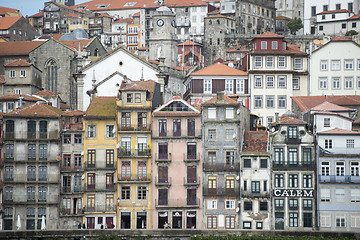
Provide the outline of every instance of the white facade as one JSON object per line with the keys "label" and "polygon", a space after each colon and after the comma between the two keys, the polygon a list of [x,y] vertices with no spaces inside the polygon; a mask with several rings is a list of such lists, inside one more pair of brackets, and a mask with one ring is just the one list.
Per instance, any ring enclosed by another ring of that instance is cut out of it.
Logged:
{"label": "white facade", "polygon": [[304,2],[304,22],[303,20],[304,28],[304,33],[305,35],[310,34],[315,34],[316,26],[316,14],[321,12],[339,9],[347,9],[353,12],[358,12],[359,8],[359,0],[344,0],[340,1],[336,0],[307,0],[305,1]]}
{"label": "white facade", "polygon": [[310,96],[323,95],[358,95],[360,88],[360,46],[354,42],[344,40],[346,41],[332,41],[313,52],[310,58]]}
{"label": "white facade", "polygon": [[[360,154],[360,148],[357,146],[360,146],[360,133],[356,134],[356,132],[353,132],[354,134],[345,133],[341,134],[327,134],[320,132],[318,132],[317,140],[320,147],[335,154]],[[330,143],[331,140],[331,145]]]}
{"label": "white facade", "polygon": [[341,32],[344,34],[349,31],[351,30],[360,31],[360,22],[359,18],[357,19],[350,19],[351,16],[353,16],[353,13],[346,12],[343,12],[339,13],[332,13],[317,15],[317,33],[319,34],[332,35],[338,34]]}
{"label": "white facade", "polygon": [[352,130],[352,122],[353,122],[350,118],[344,117],[343,117],[339,114],[340,115],[336,115],[329,113],[323,113],[319,112],[321,113],[314,113],[314,126],[316,126],[316,131],[319,132],[330,130],[336,128],[338,128],[348,130]]}

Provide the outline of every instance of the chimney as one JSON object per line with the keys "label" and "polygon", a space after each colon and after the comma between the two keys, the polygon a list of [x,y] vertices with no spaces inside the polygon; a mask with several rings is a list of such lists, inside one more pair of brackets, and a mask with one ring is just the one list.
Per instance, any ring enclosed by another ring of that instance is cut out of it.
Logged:
{"label": "chimney", "polygon": [[220,91],[221,92],[217,92],[217,103],[221,103],[224,102],[224,92]]}
{"label": "chimney", "polygon": [[278,123],[279,119],[279,113],[277,111],[275,114],[275,122]]}

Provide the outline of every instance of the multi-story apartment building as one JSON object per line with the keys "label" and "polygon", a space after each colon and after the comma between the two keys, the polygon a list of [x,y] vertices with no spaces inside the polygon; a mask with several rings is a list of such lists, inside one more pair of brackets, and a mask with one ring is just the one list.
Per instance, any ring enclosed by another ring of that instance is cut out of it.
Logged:
{"label": "multi-story apartment building", "polygon": [[359,22],[359,15],[354,15],[354,13],[346,9],[339,9],[337,10],[332,10],[320,12],[316,14],[316,33],[323,35],[330,35],[339,34],[340,32],[345,33],[348,31],[353,30],[357,31],[360,29]]}
{"label": "multi-story apartment building", "polygon": [[[280,16],[290,18],[290,19],[299,18],[303,21],[304,7],[304,0],[277,0],[279,1],[275,1],[276,12],[276,16]],[[302,29],[301,32],[302,34]]]}
{"label": "multi-story apartment building", "polygon": [[238,100],[243,102],[243,104],[248,106],[249,102],[248,85],[248,74],[245,72],[228,66],[220,63],[216,63],[197,71],[192,73],[185,82],[186,87],[186,91],[183,98],[193,104],[200,104],[214,97],[218,91],[223,91],[227,94],[234,95]]}
{"label": "multi-story apartment building", "polygon": [[4,177],[3,208],[4,206],[4,230],[14,230],[20,226],[21,230],[28,230],[41,229],[43,219],[45,220],[47,229],[59,229],[59,218],[60,172],[59,165],[61,148],[60,133],[62,111],[49,105],[38,102],[3,115],[4,130],[3,158],[2,172]]}
{"label": "multi-story apartment building", "polygon": [[116,217],[115,200],[117,196],[115,185],[116,165],[115,163],[117,138],[116,129],[116,97],[94,97],[85,113],[84,118],[83,126],[86,131],[84,138],[84,174],[82,178],[84,186],[83,200],[86,227],[89,229],[114,228],[116,226]]}
{"label": "multi-story apartment building", "polygon": [[105,13],[97,13],[97,12],[93,14],[95,15],[89,17],[89,36],[91,37],[100,35],[105,32],[110,32],[111,30],[111,25],[113,18],[113,17]]}
{"label": "multi-story apartment building", "polygon": [[310,129],[307,123],[294,117],[292,113],[288,113],[282,116],[279,121],[271,125],[270,140],[269,138],[270,147],[272,171],[272,205],[271,214],[272,218],[271,225],[271,229],[280,230],[298,230],[311,231],[316,228],[316,196],[315,189],[316,185],[315,152],[315,138]]}
{"label": "multi-story apartment building", "polygon": [[23,16],[14,16],[12,17],[0,17],[0,36],[3,40],[4,41],[8,42],[9,41],[30,41],[34,39],[36,35],[36,31],[35,30]]}
{"label": "multi-story apartment building", "polygon": [[271,202],[270,198],[271,186],[271,173],[270,154],[268,150],[268,135],[266,131],[246,131],[244,137],[244,141],[240,155],[241,157],[240,177],[241,187],[241,197],[239,206],[239,210],[241,217],[241,221],[240,228],[245,229],[271,230]]}
{"label": "multi-story apartment building", "polygon": [[[304,16],[303,21],[304,25],[303,34],[316,34],[316,22],[317,14],[323,12],[337,10],[337,11],[346,9],[351,12],[358,13],[360,5],[358,0],[345,0],[341,1],[331,0],[308,0],[304,1],[304,5],[303,12]],[[336,12],[331,13],[331,19],[335,18],[340,17]]]}
{"label": "multi-story apartment building", "polygon": [[284,37],[271,32],[267,32],[258,36],[253,39],[254,49],[250,54],[248,66],[251,100],[250,106],[251,112],[260,116],[260,123],[265,125],[273,122],[276,113],[282,114],[291,109],[291,96],[296,96],[307,95],[308,89],[308,65],[307,54],[292,46],[287,46],[287,42]]}
{"label": "multi-story apartment building", "polygon": [[151,195],[153,191],[151,181],[152,174],[151,155],[152,144],[151,135],[152,111],[155,107],[160,105],[161,100],[159,86],[160,85],[150,79],[149,81],[134,81],[122,82],[116,104],[116,109],[118,133],[118,160],[117,164],[118,168],[117,175],[117,197],[118,204],[117,213],[119,228],[126,229],[141,229],[154,228],[154,222],[152,218],[153,205]]}
{"label": "multi-story apartment building", "polygon": [[343,36],[337,36],[313,52],[310,57],[310,76],[311,80],[310,91],[310,96],[321,95],[356,95],[360,88],[360,61],[359,57],[360,53],[360,46],[351,39]]}
{"label": "multi-story apartment building", "polygon": [[210,229],[239,229],[241,221],[238,206],[240,199],[240,154],[244,132],[249,129],[249,110],[238,102],[230,98],[222,92],[218,92],[217,96],[203,103],[202,106],[203,111],[202,118],[203,160],[203,179],[202,183],[203,191],[203,228]]}
{"label": "multi-story apartment building", "polygon": [[152,165],[153,213],[153,228],[165,228],[167,223],[172,229],[194,229],[201,228],[202,224],[202,190],[201,186],[202,170],[202,150],[201,127],[201,113],[199,109],[191,105],[180,97],[177,96],[153,111],[153,117],[152,131],[153,155]]}
{"label": "multi-story apartment building", "polygon": [[83,185],[84,164],[83,160],[84,154],[84,143],[83,118],[84,112],[76,110],[74,111],[65,111],[61,119],[62,139],[62,159],[60,165],[60,173],[61,177],[60,184],[61,187],[60,192],[60,229],[77,229],[79,225],[82,226],[84,214],[83,191]]}
{"label": "multi-story apartment building", "polygon": [[134,14],[132,22],[127,24],[126,38],[126,45],[128,50],[137,50],[140,46],[140,14]]}

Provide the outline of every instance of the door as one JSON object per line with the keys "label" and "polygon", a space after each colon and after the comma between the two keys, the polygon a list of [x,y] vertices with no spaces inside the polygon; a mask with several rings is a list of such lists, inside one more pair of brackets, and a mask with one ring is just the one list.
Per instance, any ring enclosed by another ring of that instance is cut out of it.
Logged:
{"label": "door", "polygon": [[106,217],[106,225],[108,229],[113,229],[114,228],[113,221],[113,217]]}
{"label": "door", "polygon": [[196,183],[197,181],[196,172],[196,168],[197,170],[196,166],[188,166],[187,169],[187,183]]}
{"label": "door", "polygon": [[168,183],[168,167],[166,166],[159,166],[158,169],[158,175],[159,175],[158,179],[158,183]]}
{"label": "door", "polygon": [[136,228],[139,229],[146,229],[146,212],[138,212],[137,215],[137,219]]}
{"label": "door", "polygon": [[196,205],[196,193],[197,189],[187,189],[187,205]]}
{"label": "door", "polygon": [[88,217],[87,220],[87,229],[94,229],[95,227],[95,218],[93,217]]}

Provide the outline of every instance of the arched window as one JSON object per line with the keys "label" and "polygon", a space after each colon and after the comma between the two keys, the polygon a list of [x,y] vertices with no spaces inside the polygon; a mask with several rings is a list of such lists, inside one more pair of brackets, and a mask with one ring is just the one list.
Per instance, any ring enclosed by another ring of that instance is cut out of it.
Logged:
{"label": "arched window", "polygon": [[58,78],[57,73],[57,65],[55,61],[54,60],[50,60],[47,65],[46,68],[47,86],[48,90],[53,92],[56,93],[57,93],[57,82]]}

